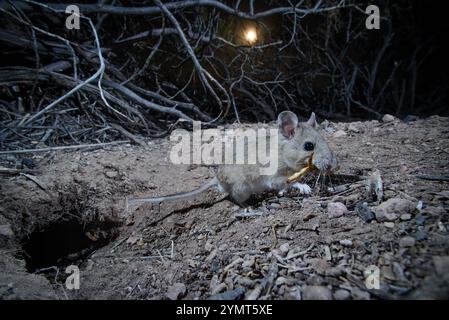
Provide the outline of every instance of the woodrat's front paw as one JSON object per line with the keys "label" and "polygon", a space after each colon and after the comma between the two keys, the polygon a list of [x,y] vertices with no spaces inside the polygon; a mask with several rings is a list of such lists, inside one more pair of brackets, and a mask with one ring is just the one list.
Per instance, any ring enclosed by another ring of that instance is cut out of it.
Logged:
{"label": "woodrat's front paw", "polygon": [[304,184],[297,182],[293,184],[292,183],[292,188],[299,190],[301,194],[305,194],[306,195],[311,194],[312,190],[311,189],[307,184]]}

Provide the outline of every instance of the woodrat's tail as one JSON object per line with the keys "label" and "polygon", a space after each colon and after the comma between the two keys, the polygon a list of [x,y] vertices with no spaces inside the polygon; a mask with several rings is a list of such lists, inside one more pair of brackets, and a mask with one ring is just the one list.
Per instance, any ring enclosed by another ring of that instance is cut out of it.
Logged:
{"label": "woodrat's tail", "polygon": [[165,201],[170,201],[189,198],[193,197],[209,189],[214,186],[218,183],[218,178],[213,178],[213,179],[196,189],[188,192],[179,193],[170,195],[163,196],[151,198],[128,198],[127,201],[128,204],[151,203],[159,203]]}

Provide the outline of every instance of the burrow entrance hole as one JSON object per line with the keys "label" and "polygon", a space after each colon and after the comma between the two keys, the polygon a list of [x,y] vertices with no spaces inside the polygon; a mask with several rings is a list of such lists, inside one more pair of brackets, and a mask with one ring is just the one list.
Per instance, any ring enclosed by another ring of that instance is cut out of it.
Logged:
{"label": "burrow entrance hole", "polygon": [[72,218],[68,220],[61,220],[50,224],[42,230],[36,231],[30,234],[27,238],[22,240],[22,247],[26,263],[27,271],[32,272],[54,266],[61,266],[75,263],[86,258],[94,251],[106,245],[118,236],[119,222],[109,221],[95,222],[85,223],[76,218]]}

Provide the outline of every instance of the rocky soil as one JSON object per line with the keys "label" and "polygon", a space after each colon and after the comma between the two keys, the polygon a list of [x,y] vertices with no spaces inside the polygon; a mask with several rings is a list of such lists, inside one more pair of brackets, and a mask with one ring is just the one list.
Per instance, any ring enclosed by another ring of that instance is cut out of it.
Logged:
{"label": "rocky soil", "polygon": [[[44,153],[35,155],[2,155],[0,159],[0,299],[302,299],[420,299],[449,298],[449,118],[433,117],[404,122],[389,116],[379,121],[344,123],[323,122],[320,129],[340,161],[339,174],[353,178],[345,181],[333,181],[331,191],[317,191],[308,197],[291,192],[283,197],[271,194],[255,198],[252,210],[244,212],[213,189],[193,200],[125,208],[126,196],[153,196],[192,190],[214,176],[214,168],[195,165],[173,165],[168,159],[170,144],[169,139],[147,140],[148,148],[130,145],[111,146],[100,150]],[[68,290],[65,285],[65,267],[73,264],[80,268],[80,290]]]}

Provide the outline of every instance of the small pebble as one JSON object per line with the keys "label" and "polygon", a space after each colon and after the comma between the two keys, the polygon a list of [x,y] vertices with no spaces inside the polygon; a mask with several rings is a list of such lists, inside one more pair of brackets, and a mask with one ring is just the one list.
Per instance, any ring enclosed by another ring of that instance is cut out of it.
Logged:
{"label": "small pebble", "polygon": [[347,239],[342,239],[344,240],[340,240],[339,243],[344,246],[349,247],[353,245],[351,244],[353,244],[351,240]]}
{"label": "small pebble", "polygon": [[303,288],[302,293],[302,298],[305,300],[332,300],[332,294],[330,290],[326,287],[322,286],[307,286]]}
{"label": "small pebble", "polygon": [[184,295],[186,291],[186,287],[185,284],[179,282],[174,284],[167,289],[166,296],[168,298],[171,300],[176,300],[180,298]]}
{"label": "small pebble", "polygon": [[280,208],[282,206],[278,203],[270,203],[269,206],[269,208],[276,209]]}
{"label": "small pebble", "polygon": [[399,171],[399,172],[401,175],[405,175],[407,173],[408,167],[405,165],[401,165]]}
{"label": "small pebble", "polygon": [[396,220],[399,216],[403,214],[410,213],[414,210],[416,206],[413,201],[396,197],[397,198],[391,198],[377,206],[372,208],[375,214],[377,221],[381,222],[388,221],[392,221]]}
{"label": "small pebble", "polygon": [[384,222],[384,226],[391,229],[394,228],[395,225],[394,222]]}
{"label": "small pebble", "polygon": [[116,171],[107,171],[105,174],[107,177],[112,178],[116,177],[118,175]]}
{"label": "small pebble", "polygon": [[279,286],[285,284],[286,282],[286,278],[281,276],[282,277],[278,277],[275,282],[275,284]]}
{"label": "small pebble", "polygon": [[346,136],[347,134],[346,132],[342,130],[339,130],[337,131],[333,134],[334,139],[335,138],[337,138]]}
{"label": "small pebble", "polygon": [[350,299],[351,295],[349,291],[343,289],[339,289],[333,293],[335,294],[333,295],[335,300],[346,300]]}
{"label": "small pebble", "polygon": [[228,291],[217,294],[212,296],[207,299],[209,300],[236,300],[240,298],[245,293],[245,289],[241,287],[238,287],[238,288]]}
{"label": "small pebble", "polygon": [[327,211],[330,218],[337,218],[342,216],[346,213],[348,212],[347,208],[343,203],[339,202],[329,202],[327,206]]}
{"label": "small pebble", "polygon": [[396,117],[393,116],[389,114],[385,114],[382,118],[382,122],[387,123],[392,122],[396,120]]}
{"label": "small pebble", "polygon": [[209,252],[213,250],[215,246],[211,243],[210,242],[206,242],[205,247],[205,249],[208,253]]}
{"label": "small pebble", "polygon": [[280,252],[283,254],[284,254],[288,253],[289,249],[289,243],[285,243],[279,247]]}
{"label": "small pebble", "polygon": [[411,214],[402,214],[400,217],[400,218],[402,221],[406,221],[411,220],[411,216],[412,218]]}

